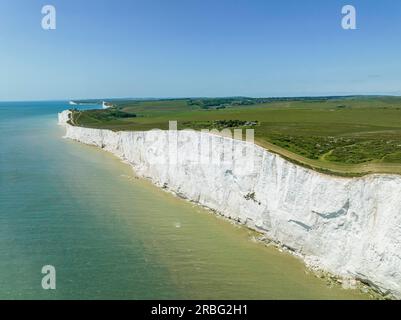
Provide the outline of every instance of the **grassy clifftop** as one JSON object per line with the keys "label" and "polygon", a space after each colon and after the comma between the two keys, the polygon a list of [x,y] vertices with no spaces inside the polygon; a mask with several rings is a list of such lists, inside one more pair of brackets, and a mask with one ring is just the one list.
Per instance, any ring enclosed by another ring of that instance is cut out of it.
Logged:
{"label": "grassy clifftop", "polygon": [[179,129],[188,128],[200,129],[245,128],[254,128],[255,138],[258,144],[294,162],[322,172],[346,176],[357,176],[369,173],[401,173],[401,97],[332,97],[310,98],[263,98],[259,99],[236,97],[234,98],[210,98],[155,100],[142,100],[114,101],[115,108],[104,110],[74,111],[73,116],[73,124],[94,128],[105,128],[117,131],[126,130],[147,130],[156,128],[167,129],[169,120],[178,120]]}

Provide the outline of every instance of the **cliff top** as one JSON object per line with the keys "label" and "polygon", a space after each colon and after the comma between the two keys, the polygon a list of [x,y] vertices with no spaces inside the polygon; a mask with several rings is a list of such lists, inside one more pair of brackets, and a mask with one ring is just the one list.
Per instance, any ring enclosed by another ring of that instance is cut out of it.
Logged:
{"label": "cliff top", "polygon": [[359,176],[371,173],[394,173],[401,174],[401,97],[363,96],[351,96],[349,97],[251,98],[242,97],[222,98],[205,98],[150,100],[117,100],[112,102],[115,107],[104,110],[73,111],[72,124],[86,127],[110,129],[116,131],[132,130],[141,131],[157,128],[168,129],[168,121],[177,120],[179,129],[189,128],[198,129],[251,128],[255,130],[255,140],[257,144],[294,162],[321,172],[344,176]]}

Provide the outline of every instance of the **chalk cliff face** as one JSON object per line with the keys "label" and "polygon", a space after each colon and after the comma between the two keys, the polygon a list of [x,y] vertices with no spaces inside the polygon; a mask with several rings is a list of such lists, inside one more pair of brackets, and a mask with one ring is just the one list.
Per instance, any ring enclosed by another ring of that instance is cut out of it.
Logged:
{"label": "chalk cliff face", "polygon": [[[65,110],[58,114],[58,121],[59,125],[66,125],[67,123],[70,119],[71,111],[67,110]],[[71,105],[71,100],[70,103]]]}
{"label": "chalk cliff face", "polygon": [[[244,142],[206,133],[181,131],[113,132],[108,130],[92,129],[72,126],[66,123],[70,114],[66,111],[59,115],[59,122],[66,125],[66,137],[110,151],[133,166],[137,174],[149,178],[157,185],[173,191],[179,195],[215,210],[226,217],[234,219],[265,233],[267,237],[299,253],[309,265],[318,267],[340,276],[356,278],[370,284],[385,293],[401,299],[401,177],[396,175],[371,175],[360,178],[340,178],[329,176],[295,165],[264,149]],[[232,147],[250,151],[246,162],[243,155],[234,154],[233,161],[222,163],[199,163],[199,154],[205,153],[217,159],[223,158],[224,151]],[[180,160],[168,161],[177,154]],[[176,142],[176,150],[170,146],[172,141]]]}

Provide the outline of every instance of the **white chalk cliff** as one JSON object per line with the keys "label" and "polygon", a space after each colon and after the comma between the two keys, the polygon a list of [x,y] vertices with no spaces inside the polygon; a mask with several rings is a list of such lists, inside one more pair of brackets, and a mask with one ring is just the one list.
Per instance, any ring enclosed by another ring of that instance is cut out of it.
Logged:
{"label": "white chalk cliff", "polygon": [[113,105],[110,103],[103,101],[102,102],[102,109],[108,109],[112,107]]}
{"label": "white chalk cliff", "polygon": [[168,161],[161,163],[160,159],[168,159],[172,153],[168,146],[169,133],[165,131],[129,132],[115,132],[108,130],[92,129],[73,126],[66,123],[69,117],[69,111],[64,111],[59,116],[59,122],[65,125],[67,138],[100,147],[113,153],[133,166],[137,174],[149,178],[157,185],[168,189],[183,197],[215,210],[226,217],[234,219],[265,233],[267,237],[299,253],[309,265],[318,267],[339,276],[356,278],[395,298],[401,298],[401,177],[397,175],[370,175],[359,178],[342,178],[325,175],[296,165],[256,145],[250,145],[245,142],[199,132],[176,131],[178,155],[196,155],[200,153],[206,138],[213,142],[212,154],[218,158],[228,145],[251,148],[253,152],[253,171],[234,158],[233,163],[215,164],[203,164],[187,159],[179,163]]}

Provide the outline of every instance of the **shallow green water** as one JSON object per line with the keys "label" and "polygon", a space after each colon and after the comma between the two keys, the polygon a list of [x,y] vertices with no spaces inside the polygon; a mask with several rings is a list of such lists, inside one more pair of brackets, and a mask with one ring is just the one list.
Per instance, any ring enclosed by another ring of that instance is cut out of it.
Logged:
{"label": "shallow green water", "polygon": [[[336,298],[347,299],[368,297],[354,290],[343,290],[340,286],[329,287],[326,282],[308,273],[302,263],[292,256],[251,241],[251,232],[227,222],[204,210],[161,191],[146,181],[135,179],[131,169],[110,154],[93,147],[62,139],[63,129],[56,125],[56,112],[69,107],[63,102],[40,103],[0,103],[0,298],[11,299],[73,299],[95,299],[118,298],[129,299],[172,298],[287,299],[302,298],[321,299]],[[57,273],[57,290],[46,291],[41,288],[41,267],[48,264],[55,266]]]}

